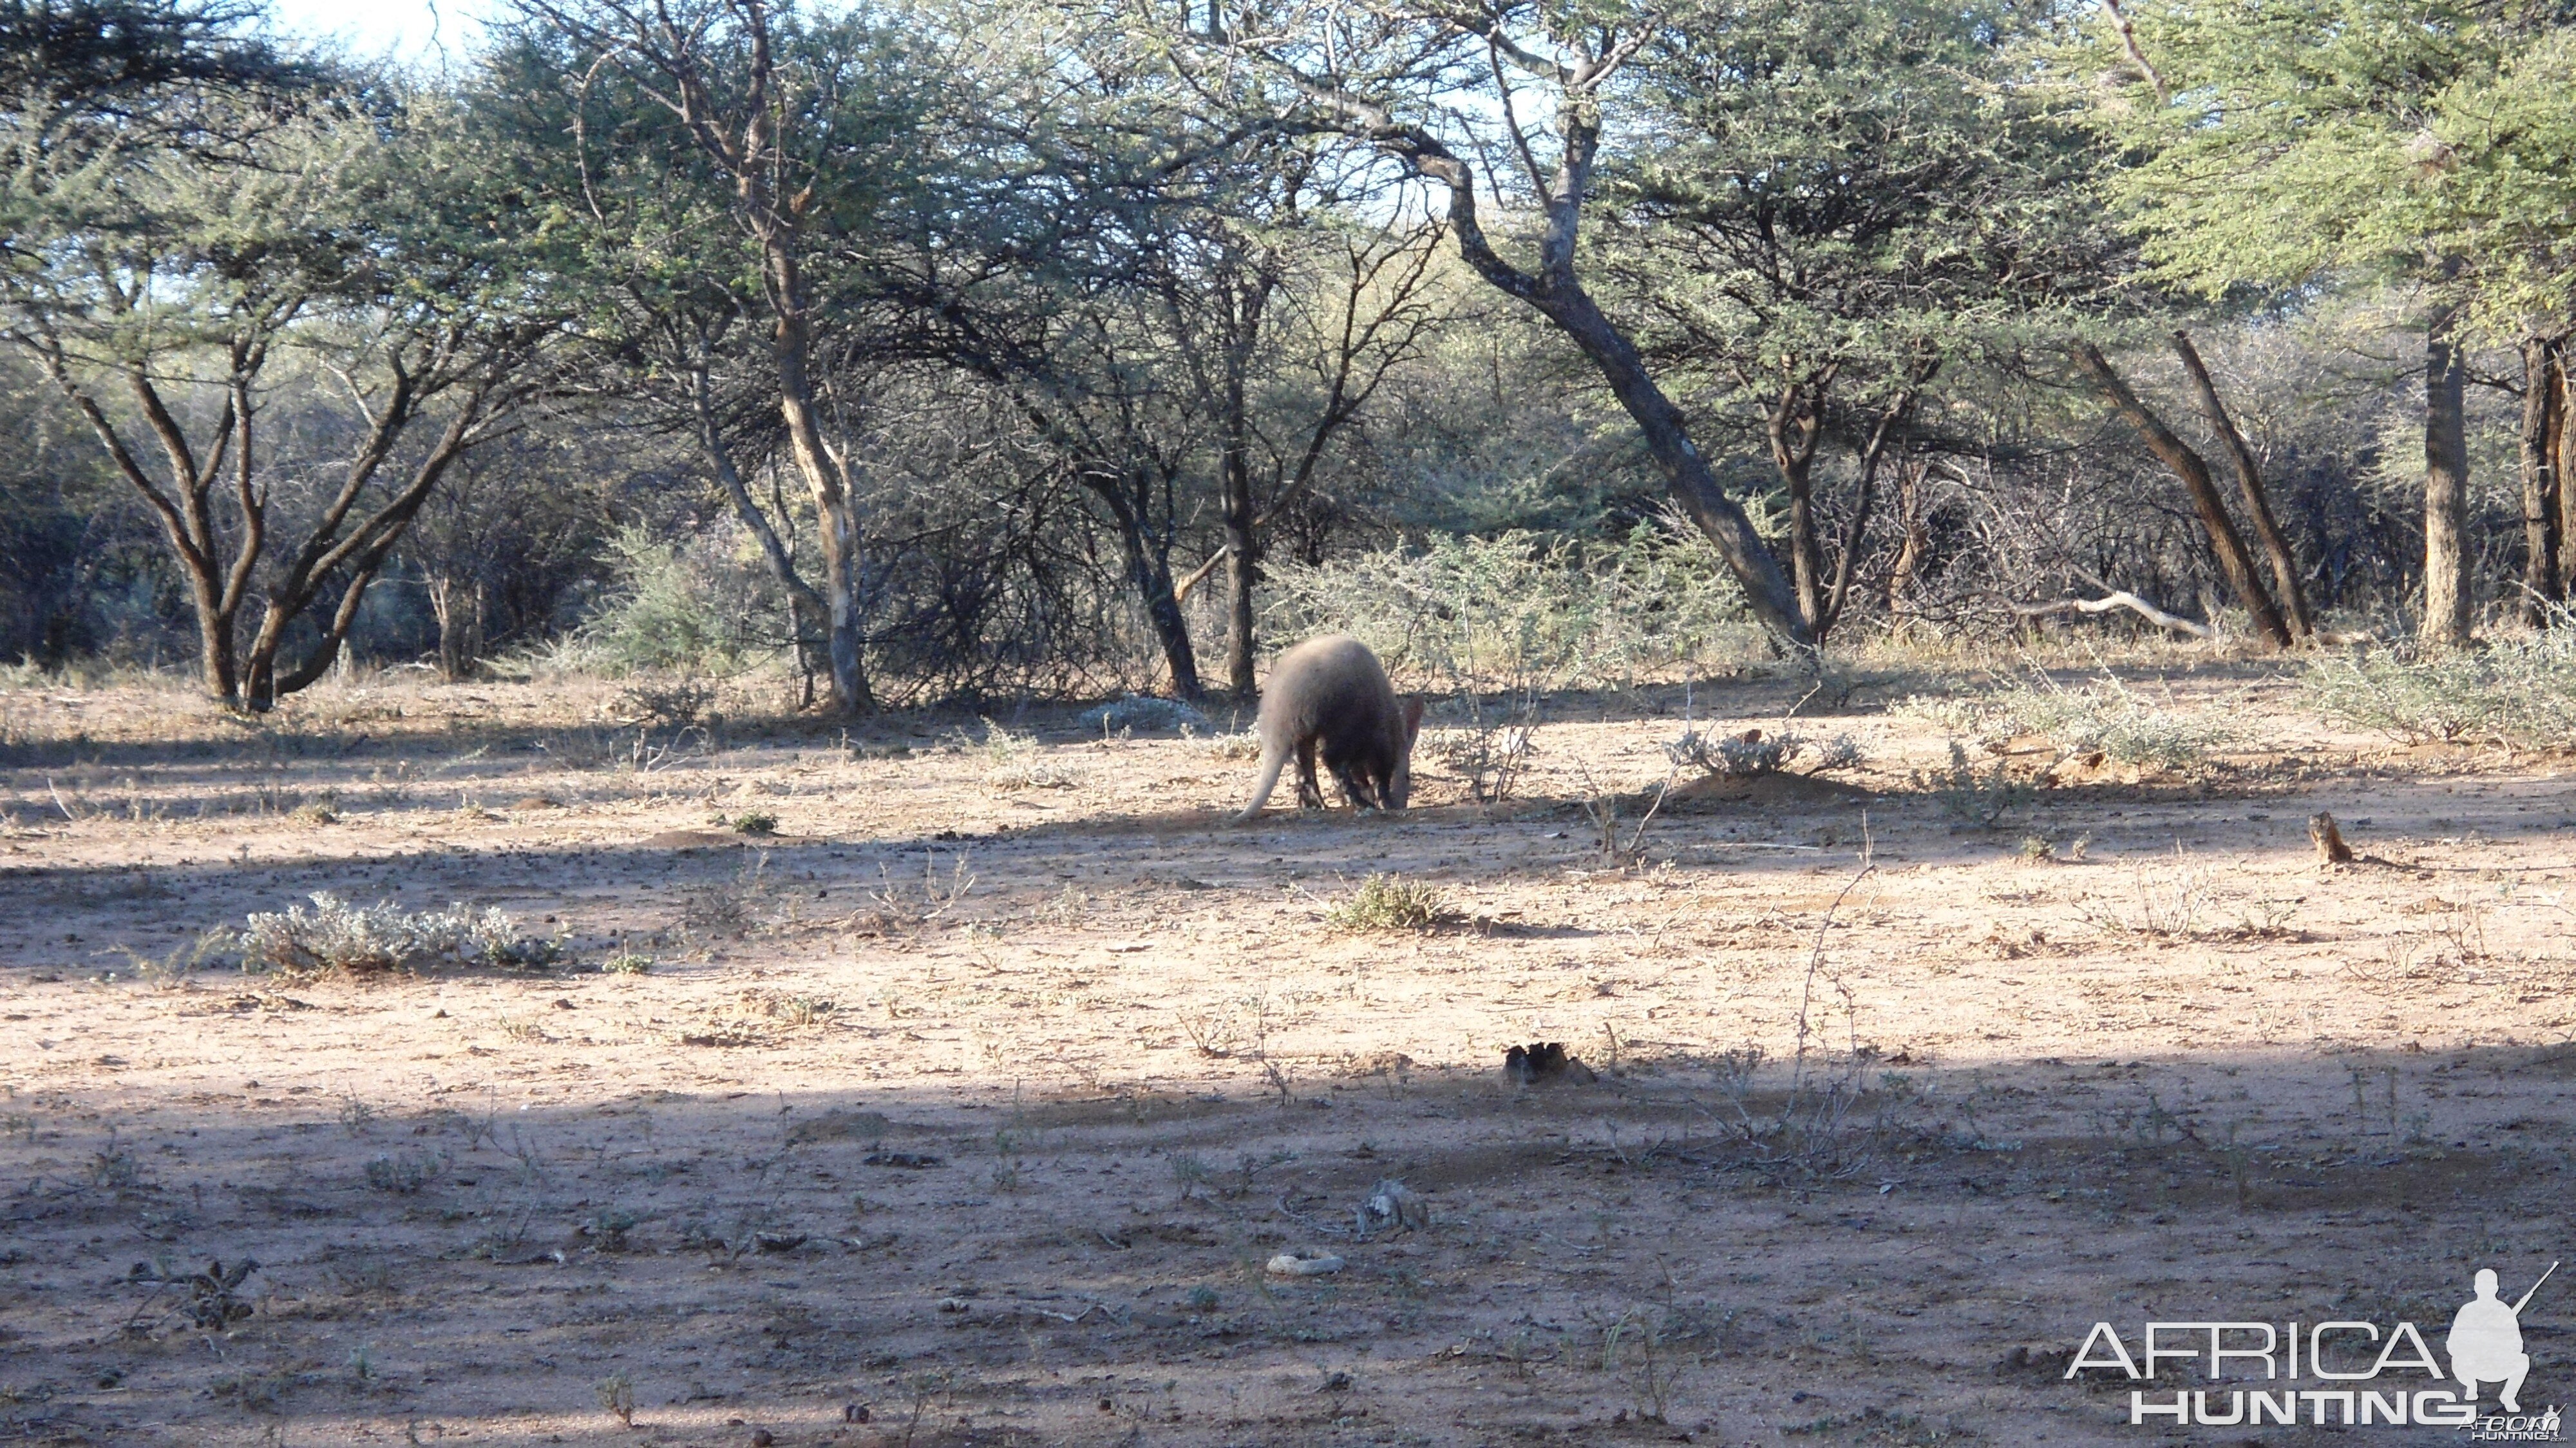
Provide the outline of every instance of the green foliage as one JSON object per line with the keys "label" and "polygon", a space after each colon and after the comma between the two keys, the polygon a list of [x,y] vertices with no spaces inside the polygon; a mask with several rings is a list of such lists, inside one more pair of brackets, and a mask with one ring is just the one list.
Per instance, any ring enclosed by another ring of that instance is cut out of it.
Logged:
{"label": "green foliage", "polygon": [[2323,658],[2303,677],[2303,692],[2314,707],[2331,719],[2412,742],[2477,741],[2532,748],[2576,747],[2576,630],[2565,625],[2526,638],[2498,640],[2476,650],[2384,649]]}
{"label": "green foliage", "polygon": [[423,1150],[406,1150],[395,1154],[374,1156],[365,1163],[364,1173],[367,1183],[372,1189],[399,1195],[415,1195],[442,1173],[448,1165],[446,1158]]}
{"label": "green foliage", "polygon": [[1515,695],[1553,688],[1619,686],[1651,673],[1701,662],[1749,639],[1736,588],[1704,540],[1643,524],[1618,543],[1600,544],[1511,533],[1490,540],[1469,536],[1434,537],[1418,549],[1395,547],[1332,560],[1318,567],[1278,566],[1268,628],[1276,639],[1342,631],[1363,640],[1395,671],[1410,671],[1454,690]]}
{"label": "green foliage", "polygon": [[792,634],[783,601],[735,532],[726,528],[679,540],[660,538],[643,525],[630,525],[610,537],[614,581],[610,595],[554,654],[550,662],[613,674],[664,671],[685,675],[732,670],[776,652]]}
{"label": "green foliage", "polygon": [[1847,733],[1816,741],[1793,733],[1767,733],[1758,729],[1739,734],[1713,734],[1693,728],[1663,748],[1673,764],[1718,779],[1751,779],[1786,772],[1793,761],[1805,756],[1804,774],[1815,775],[1857,768],[1866,761],[1862,746]]}
{"label": "green foliage", "polygon": [[1351,896],[1326,910],[1327,922],[1339,929],[1350,931],[1393,930],[1427,930],[1457,915],[1439,889],[1425,882],[1407,880],[1397,873],[1371,874]]}
{"label": "green foliage", "polygon": [[[2568,217],[2576,179],[2576,37],[2518,11],[2470,0],[2310,0],[2294,5],[2198,5],[2179,0],[2150,0],[2131,9],[2140,45],[2173,97],[2160,102],[2138,75],[2096,112],[2107,133],[2140,156],[2111,186],[2146,236],[2145,254],[2160,277],[2216,297],[2239,285],[2289,293],[2324,282],[2402,280],[2433,284],[2466,303],[2491,334],[2511,334],[2532,314],[2564,315],[2570,302]],[[2116,60],[2117,44],[2101,26],[2073,60],[2088,68]]]}
{"label": "green foliage", "polygon": [[1933,364],[1981,355],[2031,311],[2054,308],[2100,284],[2102,257],[2119,249],[2086,183],[2097,161],[2080,126],[2019,78],[2019,45],[2032,34],[2032,13],[2006,4],[1937,5],[1919,0],[1702,0],[1674,11],[1670,43],[1648,66],[1651,140],[1605,178],[1615,211],[1614,266],[1670,356],[1760,410],[1784,385],[1838,369],[1828,387],[1859,394],[1902,388]]}

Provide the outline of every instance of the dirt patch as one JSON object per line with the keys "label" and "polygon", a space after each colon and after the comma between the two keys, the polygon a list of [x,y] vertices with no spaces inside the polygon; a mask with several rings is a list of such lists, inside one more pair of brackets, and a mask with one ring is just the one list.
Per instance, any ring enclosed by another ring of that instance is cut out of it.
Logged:
{"label": "dirt patch", "polygon": [[[1979,829],[1922,781],[1950,763],[1937,729],[1875,712],[1834,718],[1869,754],[1851,775],[1686,785],[1645,826],[1625,803],[1609,850],[1586,803],[1652,799],[1693,694],[1558,701],[1512,801],[1489,807],[1433,768],[1400,818],[1279,810],[1229,830],[1253,768],[1205,745],[1033,725],[1068,788],[1010,791],[898,720],[861,745],[790,720],[700,740],[606,733],[581,689],[326,688],[252,734],[151,689],[11,697],[30,764],[1,778],[0,1435],[41,1443],[1172,1444],[1619,1442],[2112,1444],[2183,1439],[2127,1424],[2128,1382],[2063,1376],[2092,1323],[2196,1320],[2413,1321],[2435,1342],[2481,1266],[2518,1292],[2576,1241],[2568,1126],[2576,1099],[2576,783],[2564,758],[2397,754],[2305,722],[2283,684],[2245,673],[2172,691],[2261,731],[2206,765],[2134,782],[2088,765],[2042,788],[2043,755],[1998,755],[2027,787]],[[564,964],[279,983],[192,957],[200,933],[320,892],[412,910],[501,910]],[[2550,1285],[2526,1309],[2530,1404],[2576,1399],[2576,1296]],[[1353,929],[1331,923],[1374,875],[1424,885],[1447,912],[1439,929]],[[1797,690],[1747,682],[1703,728],[1773,727]],[[2336,817],[2358,860],[2320,870],[2306,824]],[[779,833],[754,840],[707,822],[757,806]]]}

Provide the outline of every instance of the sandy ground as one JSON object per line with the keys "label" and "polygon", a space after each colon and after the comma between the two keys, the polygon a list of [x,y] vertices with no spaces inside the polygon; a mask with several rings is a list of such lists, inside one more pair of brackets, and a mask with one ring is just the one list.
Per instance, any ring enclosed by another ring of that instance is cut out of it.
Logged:
{"label": "sandy ground", "polygon": [[[1685,709],[1680,688],[1553,700],[1513,799],[1484,806],[1425,752],[1415,811],[1395,820],[1280,808],[1252,828],[1220,828],[1254,768],[1206,739],[1088,735],[1071,710],[1021,720],[1043,742],[1012,761],[951,743],[959,718],[893,718],[850,733],[791,720],[638,731],[606,684],[336,685],[256,724],[224,719],[168,686],[16,686],[0,700],[0,1440],[60,1444],[1161,1444],[2454,1442],[2455,1429],[2131,1427],[2125,1378],[2063,1369],[2092,1322],[2181,1321],[2415,1321],[2435,1345],[2481,1266],[2517,1295],[2553,1258],[2572,1257],[2569,1103],[2576,1086],[2576,758],[2395,747],[2318,724],[2280,673],[2180,662],[2161,671],[2177,702],[2243,729],[2229,752],[2175,774],[2060,761],[2036,740],[1991,749],[2034,787],[1992,830],[1960,825],[1926,779],[1947,741],[1869,688],[1798,729],[1853,734],[1869,762],[1850,774],[1676,790],[1638,831]],[[371,905],[501,907],[569,953],[556,968],[284,979],[186,963],[198,935],[320,892]],[[2576,1277],[2562,1271],[2525,1309],[2526,1407],[2576,1402]],[[1329,914],[1381,870],[1436,888],[1446,913],[1429,929],[1342,929]],[[1775,731],[1795,690],[1755,678],[1697,685],[1692,710]],[[1598,1079],[1509,1082],[1505,1049],[1562,1041]],[[2304,833],[2314,810],[2340,817],[2365,861],[2321,870]],[[1417,1195],[1428,1222],[1366,1224],[1355,1211],[1387,1180]],[[1278,1253],[1339,1255],[1336,1273],[1273,1275]],[[1585,801],[1620,809],[1615,856]],[[771,814],[767,838],[721,821]]]}

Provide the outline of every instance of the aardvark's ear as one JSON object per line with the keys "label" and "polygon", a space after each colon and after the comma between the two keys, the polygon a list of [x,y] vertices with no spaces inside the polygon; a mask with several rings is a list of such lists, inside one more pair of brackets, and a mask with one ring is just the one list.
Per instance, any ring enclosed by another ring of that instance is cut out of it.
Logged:
{"label": "aardvark's ear", "polygon": [[1418,698],[1407,699],[1404,716],[1408,743],[1416,738],[1423,713],[1423,702]]}

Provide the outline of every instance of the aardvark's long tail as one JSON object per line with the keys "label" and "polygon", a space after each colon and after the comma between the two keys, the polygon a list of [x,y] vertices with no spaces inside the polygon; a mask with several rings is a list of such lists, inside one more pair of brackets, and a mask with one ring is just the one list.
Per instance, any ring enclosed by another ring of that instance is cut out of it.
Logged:
{"label": "aardvark's long tail", "polygon": [[1249,804],[1239,813],[1231,817],[1229,822],[1235,824],[1248,823],[1261,813],[1273,791],[1287,761],[1289,751],[1265,749],[1262,762],[1262,770],[1256,790]]}

